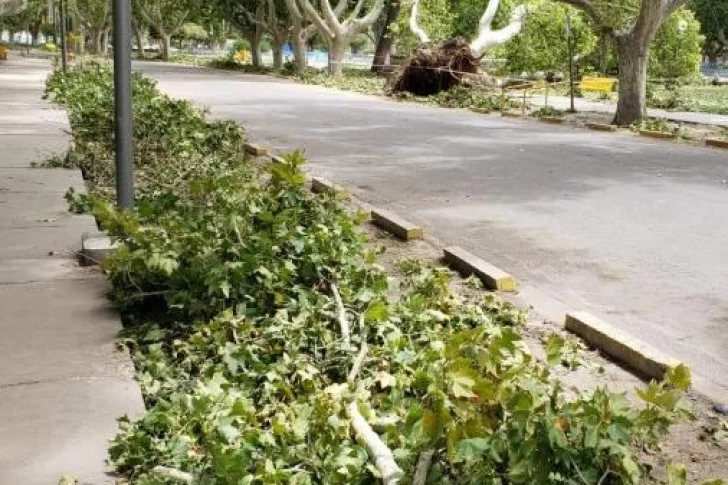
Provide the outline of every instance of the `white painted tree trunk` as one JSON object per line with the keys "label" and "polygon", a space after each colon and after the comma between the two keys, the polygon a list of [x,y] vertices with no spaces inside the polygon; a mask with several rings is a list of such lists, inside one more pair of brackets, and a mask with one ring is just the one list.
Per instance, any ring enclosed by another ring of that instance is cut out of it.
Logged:
{"label": "white painted tree trunk", "polygon": [[344,59],[346,50],[350,43],[343,36],[333,39],[329,45],[329,63],[328,70],[330,75],[335,76],[343,75]]}

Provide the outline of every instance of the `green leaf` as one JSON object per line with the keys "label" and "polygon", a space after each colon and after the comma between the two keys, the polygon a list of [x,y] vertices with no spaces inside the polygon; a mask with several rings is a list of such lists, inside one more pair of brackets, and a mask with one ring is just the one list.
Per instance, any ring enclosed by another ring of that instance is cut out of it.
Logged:
{"label": "green leaf", "polygon": [[557,334],[551,334],[548,338],[546,344],[546,355],[547,361],[550,366],[554,366],[560,363],[562,359],[562,351],[566,342],[566,340],[561,336]]}
{"label": "green leaf", "polygon": [[667,485],[687,485],[687,471],[686,466],[682,464],[671,463],[667,465]]}
{"label": "green leaf", "polygon": [[487,452],[490,447],[490,440],[486,438],[470,438],[458,441],[456,454],[454,460],[455,462],[479,460],[485,452]]}
{"label": "green leaf", "polygon": [[679,365],[669,368],[668,367],[666,379],[668,384],[677,389],[683,391],[687,391],[691,385],[691,372],[689,367],[684,364],[679,364]]}

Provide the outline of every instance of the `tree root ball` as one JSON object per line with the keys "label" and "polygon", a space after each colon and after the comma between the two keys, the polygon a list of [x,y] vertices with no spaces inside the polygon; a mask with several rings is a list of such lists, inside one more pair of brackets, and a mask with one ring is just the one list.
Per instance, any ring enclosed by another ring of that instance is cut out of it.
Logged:
{"label": "tree root ball", "polygon": [[427,44],[420,47],[413,54],[401,69],[392,85],[391,92],[395,94],[407,92],[419,96],[430,96],[449,89],[462,83],[466,74],[476,74],[479,69],[479,58],[473,52],[464,38],[458,37],[439,44]]}

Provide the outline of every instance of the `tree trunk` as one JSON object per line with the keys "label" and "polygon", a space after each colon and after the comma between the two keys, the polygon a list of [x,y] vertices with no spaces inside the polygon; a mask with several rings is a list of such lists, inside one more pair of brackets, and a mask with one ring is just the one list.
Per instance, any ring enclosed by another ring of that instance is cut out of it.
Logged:
{"label": "tree trunk", "polygon": [[164,61],[169,61],[171,48],[171,36],[165,33],[160,33],[162,42],[161,49],[161,59]]}
{"label": "tree trunk", "polygon": [[283,65],[283,45],[278,42],[274,42],[274,45],[272,46],[273,52],[273,64],[275,69],[282,69]]}
{"label": "tree trunk", "polygon": [[627,125],[646,117],[646,88],[649,45],[640,45],[628,36],[616,38],[616,42],[618,57],[619,77],[619,98],[614,123],[618,125]]}
{"label": "tree trunk", "polygon": [[94,29],[92,32],[92,53],[99,56],[102,52],[103,32],[99,29]]}
{"label": "tree trunk", "polygon": [[132,27],[134,36],[137,46],[137,59],[144,59],[144,47],[142,35],[139,26],[138,22],[132,20]]}
{"label": "tree trunk", "polygon": [[305,42],[303,38],[303,30],[300,25],[294,26],[291,38],[292,47],[293,51],[296,71],[300,72],[304,70],[307,66]]}
{"label": "tree trunk", "polygon": [[381,33],[378,39],[371,68],[371,72],[381,72],[385,66],[389,65],[389,60],[393,44],[393,39],[390,30],[390,26],[395,22],[399,15],[401,8],[401,2],[397,0],[393,0],[388,4],[385,22]]}
{"label": "tree trunk", "polygon": [[328,62],[328,71],[331,76],[339,76],[343,74],[343,63],[346,49],[348,44],[344,38],[338,36],[332,40],[329,45]]}
{"label": "tree trunk", "polygon": [[104,56],[106,56],[108,52],[108,38],[110,30],[111,29],[105,28],[107,29],[102,30],[101,42],[102,42],[101,46],[101,50],[100,54]]}
{"label": "tree trunk", "polygon": [[254,32],[248,39],[250,44],[251,52],[251,59],[252,65],[256,67],[260,67],[263,65],[262,60],[262,56],[260,46],[261,36]]}

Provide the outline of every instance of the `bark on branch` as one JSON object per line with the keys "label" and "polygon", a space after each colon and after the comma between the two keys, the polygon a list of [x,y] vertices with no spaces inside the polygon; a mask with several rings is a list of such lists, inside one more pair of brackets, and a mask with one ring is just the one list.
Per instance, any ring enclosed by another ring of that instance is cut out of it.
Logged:
{"label": "bark on branch", "polygon": [[426,483],[427,477],[432,461],[434,450],[428,450],[420,453],[414,477],[411,485],[425,485]]}
{"label": "bark on branch", "polygon": [[370,455],[374,458],[375,466],[382,476],[382,481],[383,485],[396,485],[401,477],[403,473],[397,464],[391,451],[373,430],[361,414],[359,410],[356,402],[351,402],[347,407],[347,411],[351,421],[353,429],[358,437],[366,446],[369,451]]}
{"label": "bark on branch", "polygon": [[409,20],[409,25],[412,32],[419,38],[420,42],[424,43],[428,43],[430,39],[428,35],[420,25],[418,20],[420,0],[415,0],[413,3]]}

